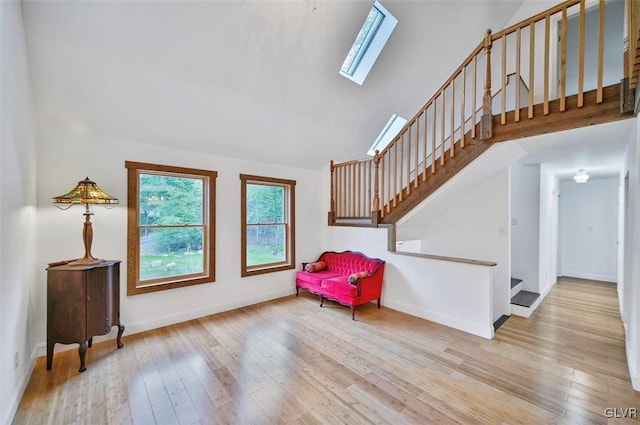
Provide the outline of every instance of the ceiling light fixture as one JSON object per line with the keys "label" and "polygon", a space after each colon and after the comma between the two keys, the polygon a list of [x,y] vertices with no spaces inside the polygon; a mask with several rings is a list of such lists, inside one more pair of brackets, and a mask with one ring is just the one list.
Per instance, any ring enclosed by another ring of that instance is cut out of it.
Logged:
{"label": "ceiling light fixture", "polygon": [[589,177],[589,176],[584,169],[579,169],[574,177],[575,182],[578,183],[584,183],[588,181]]}

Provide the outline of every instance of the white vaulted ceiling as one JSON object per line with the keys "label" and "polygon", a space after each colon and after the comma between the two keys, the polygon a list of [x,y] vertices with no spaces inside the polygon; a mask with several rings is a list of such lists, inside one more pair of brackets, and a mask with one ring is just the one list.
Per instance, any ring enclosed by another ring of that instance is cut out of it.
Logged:
{"label": "white vaulted ceiling", "polygon": [[362,87],[340,76],[338,71],[373,1],[317,0],[318,12],[312,13],[313,0],[268,1],[43,1],[24,1],[23,6],[32,83],[40,132],[55,131],[93,135],[221,155],[317,169],[325,166],[330,159],[344,160],[362,157],[393,112],[409,119],[480,41],[487,28],[503,29],[523,1],[382,1],[400,22]]}

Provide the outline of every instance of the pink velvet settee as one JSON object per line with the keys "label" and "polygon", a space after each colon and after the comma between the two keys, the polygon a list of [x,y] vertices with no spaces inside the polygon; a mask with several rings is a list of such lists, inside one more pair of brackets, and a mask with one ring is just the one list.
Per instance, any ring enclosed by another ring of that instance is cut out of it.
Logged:
{"label": "pink velvet settee", "polygon": [[333,252],[324,252],[314,263],[302,263],[302,270],[296,272],[296,297],[300,288],[319,296],[322,306],[325,298],[350,307],[353,321],[355,318],[355,310],[356,306],[375,300],[380,308],[380,302],[385,262],[380,259],[372,259],[359,252],[347,251],[341,253]]}

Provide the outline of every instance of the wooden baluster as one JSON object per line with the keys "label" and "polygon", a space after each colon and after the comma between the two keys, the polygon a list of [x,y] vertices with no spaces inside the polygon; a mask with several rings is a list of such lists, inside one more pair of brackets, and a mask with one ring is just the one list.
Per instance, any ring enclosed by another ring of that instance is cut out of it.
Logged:
{"label": "wooden baluster", "polygon": [[[376,149],[374,157],[375,170],[374,177],[374,188],[373,209],[373,213],[377,215],[380,208],[379,185],[379,168],[380,158],[379,151]],[[369,176],[371,176],[371,165],[369,168]],[[384,210],[381,215],[384,216]]]}
{"label": "wooden baluster", "polygon": [[387,158],[388,166],[388,170],[387,175],[388,173],[387,184],[387,195],[386,199],[387,203],[387,212],[390,212],[391,204],[391,198],[392,194],[391,189],[391,149],[389,149],[386,156]]}
{"label": "wooden baluster", "polygon": [[566,68],[567,46],[567,11],[566,7],[562,9],[561,32],[561,56],[560,63],[561,61],[560,84],[560,111],[566,111]]}
{"label": "wooden baluster", "polygon": [[473,91],[472,100],[472,112],[471,135],[472,139],[476,139],[476,121],[477,99],[477,55],[475,55],[473,61],[474,65],[473,72],[474,75],[472,93]]}
{"label": "wooden baluster", "polygon": [[343,166],[344,167],[340,167],[341,181],[341,186],[340,190],[342,193],[341,197],[342,199],[342,207],[341,212],[343,217],[347,217],[347,175],[346,170],[347,168]]}
{"label": "wooden baluster", "polygon": [[399,145],[399,160],[400,170],[398,174],[397,172],[399,186],[395,187],[396,194],[399,194],[399,201],[403,201],[403,182],[404,160],[404,132],[402,132],[399,137],[398,141]]}
{"label": "wooden baluster", "polygon": [[416,129],[415,134],[416,135],[415,142],[416,145],[415,150],[414,160],[415,164],[414,173],[415,173],[414,188],[418,188],[419,174],[419,163],[418,159],[419,155],[419,135],[420,131],[419,124],[419,116],[418,116],[415,121],[416,125]]}
{"label": "wooden baluster", "polygon": [[631,78],[633,69],[631,65],[632,61],[629,60],[629,52],[631,48],[631,39],[630,34],[632,33],[633,25],[633,13],[632,9],[633,1],[626,1],[626,33],[624,39],[623,64],[623,80],[627,80],[628,82]]}
{"label": "wooden baluster", "polygon": [[394,196],[393,197],[393,207],[395,208],[397,205],[397,201],[398,167],[398,153],[397,138],[396,140],[393,144],[394,152],[394,170],[393,177],[394,181],[393,188],[393,192],[390,191],[390,195]]}
{"label": "wooden baluster", "polygon": [[356,173],[357,177],[356,188],[356,216],[361,217],[361,209],[362,197],[361,182],[362,184],[361,175],[361,164],[359,161],[356,165]]}
{"label": "wooden baluster", "polygon": [[441,153],[440,158],[441,166],[445,166],[445,109],[446,111],[445,104],[445,95],[444,88],[441,92],[442,103],[441,118],[441,143],[440,147]]}
{"label": "wooden baluster", "polygon": [[432,141],[431,164],[431,173],[434,174],[435,172],[436,156],[435,158],[436,152],[436,137],[437,103],[437,97],[433,103],[433,108],[432,131]]}
{"label": "wooden baluster", "polygon": [[603,75],[604,53],[604,44],[605,22],[605,0],[599,0],[599,30],[598,53],[598,67],[596,103],[602,103],[603,99]]}
{"label": "wooden baluster", "polygon": [[529,60],[529,83],[528,106],[528,118],[531,119],[534,117],[534,72],[535,32],[535,22],[531,22],[529,36],[530,34],[530,40],[529,51],[530,55]]}
{"label": "wooden baluster", "polygon": [[[367,194],[367,199],[369,200],[367,209],[368,207],[367,215],[371,217],[372,209],[372,203],[374,199],[372,196],[372,167],[373,163],[371,159],[368,163]],[[378,164],[376,162],[376,175],[375,173],[376,181],[376,187],[378,187],[378,173],[377,168]],[[379,205],[379,198],[378,200],[378,207]],[[376,212],[379,209],[375,209]],[[378,197],[377,193],[375,196]]]}
{"label": "wooden baluster", "polygon": [[466,65],[462,70],[462,82],[461,103],[461,107],[460,111],[461,119],[461,129],[460,133],[461,135],[461,142],[460,147],[463,148],[465,147],[465,108],[466,86]]}
{"label": "wooden baluster", "polygon": [[336,215],[336,210],[334,192],[334,187],[335,183],[334,178],[335,178],[334,169],[334,162],[332,159],[330,162],[330,219],[330,223],[333,224],[335,215]]}
{"label": "wooden baluster", "polygon": [[483,110],[481,120],[481,134],[480,136],[481,140],[486,140],[492,138],[492,107],[491,84],[491,53],[492,43],[491,30],[487,30],[484,43],[485,55],[485,87],[483,99]]}
{"label": "wooden baluster", "polygon": [[343,185],[343,216],[346,217],[348,216],[348,180],[347,165],[346,165],[342,168],[343,179],[342,183]]}
{"label": "wooden baluster", "polygon": [[350,216],[351,197],[350,193],[351,181],[351,176],[349,164],[348,163],[345,167],[345,216],[348,217]]}
{"label": "wooden baluster", "polygon": [[519,122],[520,120],[521,93],[520,92],[521,68],[521,30],[519,27],[516,31],[516,62],[515,91],[515,106],[514,110],[515,116],[515,122]]}
{"label": "wooden baluster", "polygon": [[428,130],[427,123],[427,108],[425,108],[423,112],[424,121],[423,124],[423,173],[422,180],[426,182],[426,178],[427,172],[426,173],[427,162],[427,128]]}
{"label": "wooden baluster", "polygon": [[338,205],[337,212],[337,216],[340,217],[344,215],[343,210],[343,193],[342,184],[343,186],[342,171],[343,167],[339,166],[337,169],[337,200],[338,198],[337,207]]}
{"label": "wooden baluster", "polygon": [[585,51],[585,19],[586,15],[585,8],[585,0],[580,0],[579,31],[579,54],[578,77],[578,103],[577,105],[579,108],[584,106],[584,73]]}
{"label": "wooden baluster", "polygon": [[451,94],[450,117],[450,156],[452,159],[455,155],[455,81],[456,77],[453,77],[451,84]]}
{"label": "wooden baluster", "polygon": [[343,183],[344,187],[344,202],[345,206],[344,211],[344,215],[346,218],[349,214],[349,199],[348,192],[349,184],[349,180],[348,165],[343,168],[344,179]]}
{"label": "wooden baluster", "polygon": [[549,115],[549,91],[550,87],[549,78],[550,66],[549,68],[550,56],[550,16],[546,14],[545,19],[545,42],[544,65],[544,100],[543,111],[544,115]]}
{"label": "wooden baluster", "polygon": [[501,124],[506,124],[506,94],[507,78],[506,71],[507,53],[506,36],[504,33],[501,38],[502,44],[502,64],[501,79],[502,83],[501,88]]}
{"label": "wooden baluster", "polygon": [[352,174],[351,189],[351,215],[355,217],[356,215],[356,162],[351,165]]}
{"label": "wooden baluster", "polygon": [[410,123],[408,127],[407,134],[407,181],[406,194],[410,196],[411,188],[411,175],[410,177],[411,169],[411,143],[412,139],[411,134],[412,123]]}
{"label": "wooden baluster", "polygon": [[389,156],[385,154],[382,157],[380,161],[380,166],[381,168],[379,172],[381,176],[380,185],[380,200],[383,202],[379,205],[381,212],[381,217],[383,218],[386,212],[385,203],[388,205],[386,202],[385,193],[385,174],[384,169],[385,171],[384,163],[385,165],[385,158]]}

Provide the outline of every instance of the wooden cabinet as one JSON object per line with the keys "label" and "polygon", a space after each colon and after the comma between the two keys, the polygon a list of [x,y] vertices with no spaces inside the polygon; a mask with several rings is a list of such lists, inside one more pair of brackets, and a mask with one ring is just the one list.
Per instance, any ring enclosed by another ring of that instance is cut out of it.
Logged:
{"label": "wooden cabinet", "polygon": [[85,361],[87,349],[91,346],[93,336],[108,334],[113,326],[118,326],[117,347],[122,349],[123,345],[121,339],[125,328],[120,321],[120,261],[107,260],[96,265],[86,266],[69,266],[68,262],[52,263],[47,269],[47,370],[51,370],[53,358],[54,344],[59,343],[68,344],[79,343],[80,373],[86,370]]}

